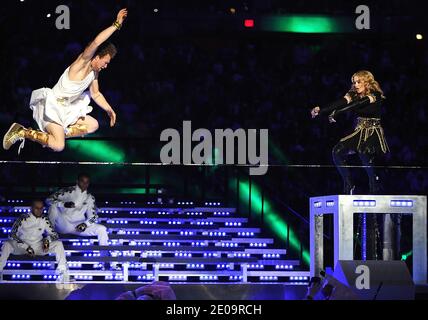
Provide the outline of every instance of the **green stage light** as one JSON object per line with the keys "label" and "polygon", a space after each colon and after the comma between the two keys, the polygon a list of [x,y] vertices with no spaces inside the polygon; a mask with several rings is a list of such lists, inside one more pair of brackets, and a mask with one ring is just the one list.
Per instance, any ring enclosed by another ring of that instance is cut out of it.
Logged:
{"label": "green stage light", "polygon": [[122,188],[118,190],[119,193],[124,194],[146,194],[146,189],[144,188]]}
{"label": "green stage light", "polygon": [[125,154],[123,151],[112,144],[104,141],[90,140],[67,140],[68,147],[77,153],[90,157],[90,160],[109,162],[125,162]]}
{"label": "green stage light", "polygon": [[[260,188],[254,183],[251,184],[251,211],[256,213],[259,216],[261,216],[262,203],[263,203],[264,219],[270,229],[281,239],[286,240],[288,235],[290,247],[297,252],[300,252],[301,244],[293,229],[288,227],[286,220],[281,217],[281,215],[274,211],[268,199],[264,198],[264,204],[262,200]],[[239,198],[244,204],[249,202],[250,190],[248,182],[239,182]],[[308,250],[303,250],[303,257],[302,255],[303,262],[309,265],[310,261],[310,256]],[[236,180],[231,180],[230,185],[235,192]],[[286,234],[289,229],[289,235]]]}
{"label": "green stage light", "polygon": [[412,250],[408,252],[403,254],[402,253],[401,260],[402,261],[406,261],[408,257],[412,255],[413,254]]}
{"label": "green stage light", "polygon": [[346,18],[335,18],[327,16],[317,15],[280,15],[276,16],[270,16],[262,18],[261,27],[263,31],[299,33],[338,33],[351,31],[352,22]]}
{"label": "green stage light", "polygon": [[271,141],[273,140],[271,138],[269,141],[269,153],[273,155],[275,159],[276,159],[280,160],[280,164],[285,165],[289,165],[290,163],[289,159],[288,159],[282,151],[281,148],[278,147],[275,142]]}

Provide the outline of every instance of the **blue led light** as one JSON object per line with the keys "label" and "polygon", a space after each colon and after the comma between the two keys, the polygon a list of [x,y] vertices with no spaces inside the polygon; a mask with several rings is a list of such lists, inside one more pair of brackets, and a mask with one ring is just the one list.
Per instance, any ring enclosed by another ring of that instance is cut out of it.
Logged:
{"label": "blue led light", "polygon": [[335,205],[335,201],[331,200],[330,201],[326,201],[326,206],[329,207],[333,207]]}
{"label": "blue led light", "polygon": [[313,206],[316,208],[318,208],[322,207],[322,202],[321,201],[318,201],[314,202]]}
{"label": "blue led light", "polygon": [[390,205],[392,207],[413,207],[413,201],[411,200],[391,200]]}
{"label": "blue led light", "polygon": [[356,207],[375,207],[376,205],[376,201],[374,200],[354,200],[353,202],[353,206]]}

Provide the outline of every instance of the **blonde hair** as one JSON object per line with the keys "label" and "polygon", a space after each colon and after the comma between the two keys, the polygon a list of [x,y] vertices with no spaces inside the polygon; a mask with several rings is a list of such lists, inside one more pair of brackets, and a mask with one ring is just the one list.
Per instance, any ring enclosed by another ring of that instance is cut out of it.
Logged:
{"label": "blonde hair", "polygon": [[[379,92],[380,93],[382,98],[385,98],[383,91],[380,86],[378,82],[375,80],[374,76],[370,71],[364,70],[360,70],[352,75],[351,81],[353,82],[354,78],[358,77],[362,79],[366,86],[367,91],[366,94],[373,94],[377,92]],[[349,93],[356,95],[356,90],[354,84],[353,83]]]}

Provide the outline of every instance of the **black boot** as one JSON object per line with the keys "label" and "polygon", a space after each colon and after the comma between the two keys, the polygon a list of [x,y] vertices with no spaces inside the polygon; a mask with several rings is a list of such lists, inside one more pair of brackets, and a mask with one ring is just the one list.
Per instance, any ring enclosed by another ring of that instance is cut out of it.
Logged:
{"label": "black boot", "polygon": [[344,194],[354,194],[355,189],[355,185],[352,179],[351,171],[345,166],[347,165],[346,158],[348,154],[349,150],[342,142],[337,143],[332,150],[332,157],[338,171],[342,178],[344,184],[343,191]]}

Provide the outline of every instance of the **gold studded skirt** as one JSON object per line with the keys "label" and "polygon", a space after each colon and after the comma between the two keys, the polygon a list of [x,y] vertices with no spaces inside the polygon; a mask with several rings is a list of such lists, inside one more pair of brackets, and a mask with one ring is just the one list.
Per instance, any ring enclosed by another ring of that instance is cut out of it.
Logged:
{"label": "gold studded skirt", "polygon": [[361,153],[368,154],[372,154],[387,153],[390,151],[385,137],[383,127],[382,129],[380,118],[371,118],[357,117],[357,124],[353,133],[339,140],[344,144],[351,150]]}

